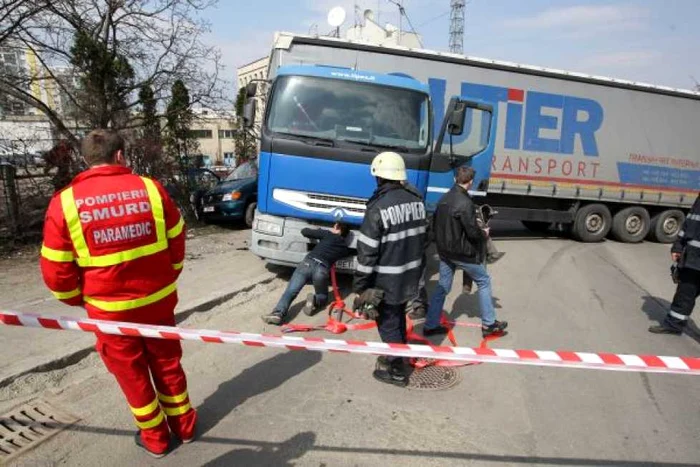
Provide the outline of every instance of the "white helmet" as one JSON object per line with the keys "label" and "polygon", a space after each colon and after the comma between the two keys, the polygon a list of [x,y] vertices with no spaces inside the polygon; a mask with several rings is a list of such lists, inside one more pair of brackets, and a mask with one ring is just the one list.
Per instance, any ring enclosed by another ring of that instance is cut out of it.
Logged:
{"label": "white helmet", "polygon": [[405,163],[402,156],[394,152],[382,152],[373,159],[371,166],[371,173],[373,176],[388,180],[399,181],[404,181],[407,179]]}

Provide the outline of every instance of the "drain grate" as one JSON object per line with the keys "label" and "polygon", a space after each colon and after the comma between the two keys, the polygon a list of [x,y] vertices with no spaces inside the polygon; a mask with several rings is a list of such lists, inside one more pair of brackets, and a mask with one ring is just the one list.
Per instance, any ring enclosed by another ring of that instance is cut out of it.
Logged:
{"label": "drain grate", "polygon": [[78,418],[68,413],[59,410],[44,400],[33,400],[7,413],[0,415],[0,465],[34,448],[42,442],[78,421]]}
{"label": "drain grate", "polygon": [[429,390],[434,390],[447,389],[456,385],[460,380],[460,375],[455,369],[450,367],[429,366],[421,369],[417,369],[412,372],[409,378],[408,388],[412,389]]}

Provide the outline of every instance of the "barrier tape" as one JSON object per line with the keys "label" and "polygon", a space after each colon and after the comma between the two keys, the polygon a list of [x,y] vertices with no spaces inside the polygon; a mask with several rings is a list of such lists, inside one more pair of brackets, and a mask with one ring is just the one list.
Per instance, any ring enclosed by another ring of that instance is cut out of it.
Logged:
{"label": "barrier tape", "polygon": [[248,346],[282,348],[293,350],[306,350],[366,354],[416,358],[428,358],[468,362],[495,363],[622,371],[700,375],[700,357],[688,357],[636,355],[563,351],[519,350],[438,346],[411,344],[391,344],[376,342],[330,339],[311,337],[280,336],[239,332],[227,332],[138,324],[134,323],[62,317],[5,311],[0,311],[0,322],[6,325],[43,328],[57,330],[68,330],[175,340],[188,340],[208,343],[239,344]]}
{"label": "barrier tape", "polygon": [[[378,327],[375,320],[357,324],[351,323],[352,320],[365,319],[362,315],[348,308],[341,296],[337,281],[335,264],[330,269],[331,284],[334,300],[328,307],[328,315],[326,323],[321,325],[291,324],[284,324],[281,329],[283,333],[325,331],[335,334],[341,334],[350,331],[366,330]],[[419,359],[413,358],[409,360],[412,366],[419,369],[429,366],[464,366],[476,364],[479,362],[463,362],[434,359]],[[448,329],[447,337],[453,346],[458,347],[456,339],[453,332],[453,328],[459,326],[481,328],[480,324],[448,321],[443,311],[440,324]],[[431,341],[417,334],[414,330],[414,323],[410,317],[406,315],[406,336],[408,342],[416,342],[428,345],[432,345]],[[498,334],[483,339],[480,344],[480,348],[488,347],[488,342],[504,335]],[[343,315],[348,315],[350,320],[343,322]],[[338,319],[333,314],[337,313]]]}

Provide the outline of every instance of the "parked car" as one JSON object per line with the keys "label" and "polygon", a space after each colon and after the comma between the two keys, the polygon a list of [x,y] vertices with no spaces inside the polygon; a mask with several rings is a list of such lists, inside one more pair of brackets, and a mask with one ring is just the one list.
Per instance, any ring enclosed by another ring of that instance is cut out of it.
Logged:
{"label": "parked car", "polygon": [[[190,200],[190,204],[197,220],[202,220],[202,196],[209,190],[218,184],[221,180],[219,176],[209,169],[203,168],[193,168],[188,171],[188,176],[191,189]],[[178,187],[174,184],[169,184],[164,187],[174,199],[179,200],[183,197],[178,196]]]}
{"label": "parked car", "polygon": [[243,219],[248,227],[252,227],[254,215],[257,204],[258,169],[256,162],[250,161],[238,166],[228,177],[204,194],[202,198],[202,219],[207,222]]}

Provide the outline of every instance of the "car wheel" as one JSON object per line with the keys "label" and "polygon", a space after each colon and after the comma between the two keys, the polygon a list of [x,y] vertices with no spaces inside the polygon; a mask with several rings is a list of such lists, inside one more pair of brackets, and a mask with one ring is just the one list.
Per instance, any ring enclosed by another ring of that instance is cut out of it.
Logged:
{"label": "car wheel", "polygon": [[253,225],[255,212],[257,207],[257,203],[256,202],[252,202],[247,206],[245,214],[245,223],[248,228],[252,228]]}

